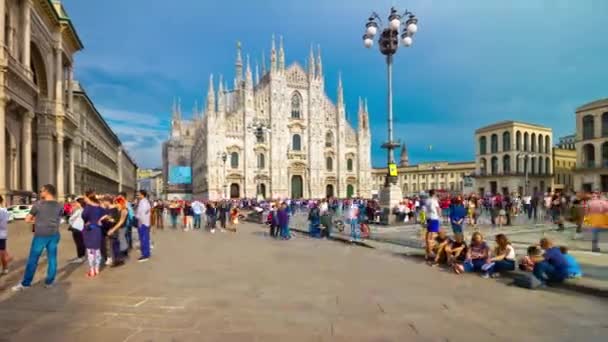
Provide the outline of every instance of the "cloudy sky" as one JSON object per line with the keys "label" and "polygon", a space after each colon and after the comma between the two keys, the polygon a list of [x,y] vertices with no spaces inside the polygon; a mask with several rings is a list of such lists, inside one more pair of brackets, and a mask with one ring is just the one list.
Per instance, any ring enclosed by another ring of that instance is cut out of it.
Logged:
{"label": "cloudy sky", "polygon": [[244,52],[260,63],[263,50],[268,58],[271,34],[284,36],[287,63],[298,61],[303,65],[311,44],[321,45],[328,95],[335,100],[338,73],[342,73],[349,120],[356,120],[357,97],[368,97],[371,115],[374,165],[382,165],[386,157],[379,147],[386,136],[386,72],[382,57],[376,49],[364,50],[361,40],[365,21],[373,9],[385,16],[392,3],[405,5],[419,17],[419,30],[411,49],[400,49],[394,61],[396,136],[407,143],[412,162],[436,160],[461,161],[474,159],[473,130],[496,121],[511,119],[546,125],[553,128],[555,138],[574,131],[574,108],[586,102],[608,96],[608,26],[606,22],[608,0],[522,0],[500,1],[474,0],[409,0],[400,2],[387,0],[351,0],[347,2],[331,0],[288,1],[282,0],[174,0],[170,2],[157,0],[111,0],[97,1],[63,0],[86,48],[77,57],[76,75],[100,110],[142,167],[161,166],[160,144],[167,137],[172,99],[179,96],[188,117],[196,101],[203,104],[210,73],[234,76],[235,41],[242,41]]}

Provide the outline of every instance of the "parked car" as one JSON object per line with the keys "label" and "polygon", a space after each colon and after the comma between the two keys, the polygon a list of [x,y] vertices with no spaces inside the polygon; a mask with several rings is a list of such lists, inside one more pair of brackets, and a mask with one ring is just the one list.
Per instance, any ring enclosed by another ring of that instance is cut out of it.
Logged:
{"label": "parked car", "polygon": [[13,218],[13,219],[18,220],[23,220],[30,212],[32,206],[30,205],[15,205],[7,208],[7,209]]}
{"label": "parked car", "polygon": [[10,211],[9,214],[8,220],[9,224],[10,222],[14,221],[14,216]]}

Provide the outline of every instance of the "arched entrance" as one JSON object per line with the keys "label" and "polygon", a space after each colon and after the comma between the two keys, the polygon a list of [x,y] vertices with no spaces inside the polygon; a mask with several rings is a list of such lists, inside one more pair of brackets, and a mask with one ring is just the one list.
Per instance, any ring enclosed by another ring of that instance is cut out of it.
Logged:
{"label": "arched entrance", "polygon": [[328,184],[327,186],[326,184],[326,198],[329,198],[334,197],[334,188],[332,184]]}
{"label": "arched entrance", "polygon": [[293,176],[292,175],[291,184],[291,198],[294,199],[298,199],[303,197],[303,181],[302,176],[297,175]]}
{"label": "arched entrance", "polygon": [[262,198],[266,198],[266,185],[264,184],[260,184],[259,187],[259,191],[258,196],[259,194]]}
{"label": "arched entrance", "polygon": [[240,188],[239,184],[233,183],[230,186],[230,198],[239,198],[240,196]]}
{"label": "arched entrance", "polygon": [[347,198],[352,198],[354,195],[354,186],[352,184],[348,184],[347,187]]}

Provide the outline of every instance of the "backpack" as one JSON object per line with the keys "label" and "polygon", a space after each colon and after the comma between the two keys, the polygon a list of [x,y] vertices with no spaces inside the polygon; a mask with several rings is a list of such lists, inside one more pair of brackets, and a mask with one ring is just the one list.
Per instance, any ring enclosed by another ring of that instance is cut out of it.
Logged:
{"label": "backpack", "polygon": [[529,289],[536,289],[542,286],[542,282],[536,278],[533,274],[529,273],[525,273],[527,274],[520,274],[515,277],[514,280],[513,284],[516,286]]}

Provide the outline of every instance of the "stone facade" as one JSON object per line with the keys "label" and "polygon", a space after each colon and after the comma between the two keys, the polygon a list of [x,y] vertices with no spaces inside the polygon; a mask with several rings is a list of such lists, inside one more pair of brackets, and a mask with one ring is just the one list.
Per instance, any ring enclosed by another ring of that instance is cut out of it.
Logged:
{"label": "stone facade", "polygon": [[[554,189],[566,192],[575,190],[574,185],[574,173],[577,157],[576,150],[554,147],[553,150],[554,176]],[[570,146],[569,142],[561,146]]]}
{"label": "stone facade", "polygon": [[576,141],[575,145],[577,153],[577,162],[575,178],[575,188],[578,190],[608,192],[608,99],[602,99],[584,105],[576,109]]}
{"label": "stone facade", "polygon": [[195,107],[192,120],[184,120],[182,117],[181,103],[178,102],[173,104],[171,127],[169,139],[162,144],[162,155],[163,169],[162,169],[165,199],[183,199],[190,200],[192,197],[192,183],[172,184],[169,179],[171,167],[180,166],[192,167],[193,163],[191,159],[195,136],[197,127],[200,126],[200,118]]}
{"label": "stone facade", "polygon": [[[472,190],[465,187],[465,183],[475,171],[475,162],[455,162],[451,163],[447,162],[422,163],[414,165],[400,166],[398,169],[398,185],[401,189],[404,196],[408,196],[418,194],[421,192],[427,192],[432,189],[463,193]],[[375,196],[383,188],[387,172],[387,168],[374,168],[372,172],[372,192]],[[401,160],[407,160],[407,156],[402,153]]]}
{"label": "stone facade", "polygon": [[[43,0],[0,0],[0,67],[3,71],[0,75],[0,194],[6,197],[9,203],[27,202],[40,186],[48,183],[56,185],[60,199],[80,191],[83,183],[88,179],[97,179],[100,174],[86,164],[88,160],[83,145],[97,146],[94,137],[83,128],[89,118],[81,116],[81,112],[75,106],[75,93],[76,85],[73,79],[73,57],[83,46],[65,10],[59,1]],[[114,139],[109,155],[116,160],[120,145],[120,141]],[[97,132],[103,137],[114,134],[108,129]],[[91,178],[81,176],[87,169],[93,170]],[[119,177],[108,178],[117,184],[121,182]]]}
{"label": "stone facade", "polygon": [[164,188],[163,175],[162,170],[158,169],[146,169],[144,170],[139,170],[137,177],[137,184],[138,190],[146,190],[150,199],[163,199],[164,195]]}
{"label": "stone facade", "polygon": [[528,175],[528,192],[532,193],[549,191],[553,188],[552,129],[542,126],[512,121],[501,122],[476,130],[475,135],[477,144],[476,149],[476,181],[479,193],[516,193],[521,194],[526,192],[525,178],[526,170]]}
{"label": "stone facade", "polygon": [[[270,67],[262,66],[261,79],[256,68],[254,77],[248,59],[244,70],[239,43],[237,54],[234,87],[230,90],[220,77],[217,95],[212,77],[210,81],[205,114],[197,126],[192,158],[194,171],[193,190],[195,197],[216,199],[222,197],[309,198],[361,196],[371,197],[371,139],[367,107],[360,99],[358,111],[358,129],[353,128],[347,120],[341,79],[337,91],[337,102],[333,103],[326,95],[322,61],[320,52],[315,56],[311,48],[306,70],[296,63],[286,66],[282,40],[277,50],[273,38],[270,56]],[[259,127],[261,122],[267,130],[259,130],[257,134],[248,128]]]}

